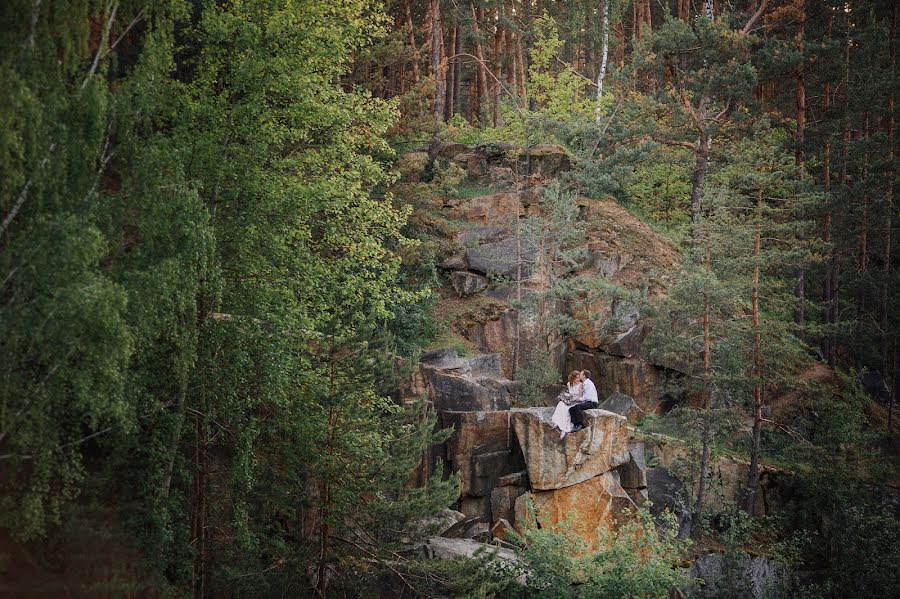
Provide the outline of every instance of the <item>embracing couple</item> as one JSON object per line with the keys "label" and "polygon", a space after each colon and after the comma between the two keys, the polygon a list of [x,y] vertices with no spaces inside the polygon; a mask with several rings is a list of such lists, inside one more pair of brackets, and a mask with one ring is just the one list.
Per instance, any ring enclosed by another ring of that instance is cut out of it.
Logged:
{"label": "embracing couple", "polygon": [[591,379],[591,373],[587,370],[573,370],[568,377],[567,391],[562,393],[552,418],[553,423],[561,430],[560,440],[563,440],[568,433],[584,429],[584,410],[598,408],[598,397],[596,387]]}

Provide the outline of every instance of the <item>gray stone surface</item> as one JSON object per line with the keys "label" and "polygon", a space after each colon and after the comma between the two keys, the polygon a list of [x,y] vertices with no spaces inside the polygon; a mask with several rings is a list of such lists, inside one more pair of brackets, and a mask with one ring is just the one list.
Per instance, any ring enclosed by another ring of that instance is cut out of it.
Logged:
{"label": "gray stone surface", "polygon": [[523,486],[498,486],[491,491],[491,515],[494,522],[503,519],[510,521],[514,520],[515,514],[515,502],[518,497],[524,494],[528,490]]}
{"label": "gray stone surface", "polygon": [[745,553],[734,557],[728,557],[723,554],[707,554],[699,557],[689,569],[690,576],[703,579],[703,584],[692,585],[684,590],[687,597],[709,599],[724,597],[736,599],[763,599],[768,595],[767,591],[786,587],[790,581],[790,573],[782,564],[764,557],[751,557]]}
{"label": "gray stone surface", "polygon": [[631,422],[637,420],[642,412],[632,397],[619,392],[615,392],[599,405],[599,408],[605,410],[618,414],[627,418]]}
{"label": "gray stone surface", "polygon": [[484,243],[498,240],[511,235],[512,233],[508,228],[501,226],[491,225],[489,226],[478,226],[472,227],[461,232],[456,235],[456,242],[464,247],[470,247],[480,243]]}
{"label": "gray stone surface", "polygon": [[436,408],[441,411],[486,411],[505,410],[510,408],[516,391],[516,386],[514,382],[503,379],[497,379],[484,377],[474,378],[467,376],[447,373],[436,369],[424,369],[432,392],[432,400]]}
{"label": "gray stone surface", "polygon": [[684,485],[682,481],[671,473],[667,468],[659,466],[646,470],[648,498],[652,502],[651,513],[657,516],[667,509],[677,514],[679,513],[676,495],[683,489]]}
{"label": "gray stone surface", "polygon": [[632,489],[638,490],[647,488],[647,477],[644,450],[644,444],[640,442],[628,443],[628,451],[629,459],[616,469],[618,474],[621,486],[627,490]]}
{"label": "gray stone surface", "polygon": [[492,555],[499,559],[509,561],[518,561],[514,551],[475,541],[471,539],[453,539],[441,537],[433,537],[427,541],[426,546],[427,555],[433,559],[444,559],[473,558],[478,552],[483,552],[487,555]]}
{"label": "gray stone surface", "polygon": [[[612,355],[623,357],[631,357],[639,354],[641,345],[646,335],[645,327],[642,324],[636,323],[630,326],[626,331],[619,333],[611,342],[600,345],[603,350]],[[629,320],[632,313],[628,315]]]}
{"label": "gray stone surface", "polygon": [[481,244],[466,251],[466,258],[471,270],[490,276],[505,277],[513,279],[517,276],[519,251],[521,251],[522,263],[522,279],[530,277],[531,265],[534,259],[535,252],[532,247],[524,244],[520,245],[515,238],[509,237],[497,241]]}
{"label": "gray stone surface", "polygon": [[441,264],[442,268],[449,270],[465,270],[469,267],[463,254],[454,254],[445,259]]}
{"label": "gray stone surface", "polygon": [[451,275],[451,283],[458,296],[461,297],[478,293],[486,289],[488,285],[488,280],[486,277],[465,271],[454,271]]}

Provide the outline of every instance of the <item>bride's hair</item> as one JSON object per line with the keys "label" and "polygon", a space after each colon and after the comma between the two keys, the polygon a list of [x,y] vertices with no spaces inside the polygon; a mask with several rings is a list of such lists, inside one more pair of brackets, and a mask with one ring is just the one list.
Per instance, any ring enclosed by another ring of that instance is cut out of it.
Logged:
{"label": "bride's hair", "polygon": [[572,371],[571,371],[568,377],[568,383],[571,384],[575,384],[580,376],[580,372],[578,370],[574,370]]}

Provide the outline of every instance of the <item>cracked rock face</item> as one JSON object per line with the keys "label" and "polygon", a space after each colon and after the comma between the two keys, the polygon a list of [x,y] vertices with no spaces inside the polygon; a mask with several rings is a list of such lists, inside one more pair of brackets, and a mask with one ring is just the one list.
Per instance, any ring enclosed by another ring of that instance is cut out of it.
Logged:
{"label": "cracked rock face", "polygon": [[[565,488],[545,491],[536,491],[518,498],[515,506],[516,526],[520,526],[529,520],[543,527],[555,527],[561,524],[571,525],[571,532],[585,540],[590,548],[595,549],[599,546],[600,538],[599,533],[600,529],[616,529],[630,517],[623,512],[627,507],[633,515],[637,508],[625,490],[620,485],[611,471],[591,479]],[[533,499],[535,512],[529,512],[528,498]]]}
{"label": "cracked rock face", "polygon": [[551,421],[553,408],[526,408],[510,410],[513,428],[524,456],[529,480],[533,489],[538,490],[558,489],[577,484],[603,474],[627,461],[629,457],[627,446],[628,435],[626,418],[613,413],[598,409],[585,411],[585,430],[567,435],[563,441],[559,440],[560,431]]}

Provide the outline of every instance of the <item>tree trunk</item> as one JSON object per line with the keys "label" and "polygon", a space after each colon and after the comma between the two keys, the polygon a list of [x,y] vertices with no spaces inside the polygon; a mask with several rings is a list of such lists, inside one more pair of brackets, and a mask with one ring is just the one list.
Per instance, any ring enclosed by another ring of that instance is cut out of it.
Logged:
{"label": "tree trunk", "polygon": [[442,62],[443,33],[440,8],[440,0],[431,0],[431,73],[435,80],[435,97],[434,101],[435,135],[439,132],[445,111],[446,75]]}
{"label": "tree trunk", "polygon": [[759,466],[760,436],[764,395],[762,377],[762,349],[759,316],[759,279],[761,252],[762,204],[763,193],[761,187],[757,193],[753,275],[751,301],[751,320],[754,332],[753,363],[753,391],[754,409],[751,448],[751,457],[748,474],[745,509],[751,516],[754,512],[755,493],[759,483]]}
{"label": "tree trunk", "polygon": [[449,58],[445,57],[445,66],[447,74],[446,81],[444,120],[449,120],[455,112],[455,101],[454,92],[456,88],[455,77],[456,73],[455,68],[458,40],[458,27],[455,25],[451,27],[450,36],[450,51],[453,58]]}
{"label": "tree trunk", "polygon": [[453,52],[454,58],[452,63],[453,75],[452,95],[454,102],[453,109],[450,114],[451,118],[456,112],[462,112],[461,88],[462,70],[461,57],[459,56],[462,52],[462,41],[463,35],[458,24],[456,27],[456,35],[453,48]]}
{"label": "tree trunk", "polygon": [[481,105],[484,99],[489,94],[489,90],[487,76],[487,69],[485,63],[485,57],[481,40],[479,23],[483,16],[483,9],[475,9],[474,4],[470,4],[473,18],[473,30],[475,42],[475,55],[477,59],[477,64],[476,68],[479,93],[477,94],[478,102],[476,108],[476,117],[480,122],[481,116]]}
{"label": "tree trunk", "polygon": [[[706,130],[702,129],[699,135],[699,143],[695,154],[696,160],[692,178],[691,203],[691,208],[692,222],[695,224],[699,222],[701,213],[701,203],[703,187],[706,174],[708,169],[709,153],[709,136]],[[700,119],[702,120],[705,116],[701,110]]]}
{"label": "tree trunk", "polygon": [[[710,411],[713,407],[712,402],[710,381],[711,365],[710,305],[708,295],[704,299],[703,329],[704,345],[703,357],[704,361],[703,379],[704,383],[704,395],[703,404],[705,420],[703,424],[700,475],[696,504],[691,526],[692,536],[696,538],[699,534],[705,503],[705,497],[709,474],[711,435]],[[707,277],[709,276],[711,259],[709,243],[707,239],[705,258],[705,266]]]}
{"label": "tree trunk", "polygon": [[405,13],[408,32],[408,37],[407,41],[413,54],[412,69],[413,79],[415,83],[418,83],[420,79],[419,58],[419,53],[414,33],[415,29],[412,17],[409,0],[404,0],[403,5]]}
{"label": "tree trunk", "polygon": [[[892,370],[889,353],[889,346],[892,335],[890,330],[889,307],[889,285],[891,273],[892,247],[892,233],[894,206],[893,201],[895,172],[894,167],[896,156],[894,144],[894,114],[895,92],[892,87],[887,104],[887,138],[890,168],[888,174],[885,201],[886,205],[885,240],[883,259],[883,276],[881,284],[880,311],[880,323],[882,338],[881,346],[883,365],[883,377],[887,381]],[[891,71],[896,73],[896,4],[892,6],[890,46]]]}
{"label": "tree trunk", "polygon": [[609,0],[603,0],[602,19],[602,48],[601,53],[602,55],[600,69],[597,80],[597,105],[595,115],[596,121],[599,123],[602,117],[602,108],[603,86],[607,68],[609,41]]}
{"label": "tree trunk", "polygon": [[[870,201],[869,190],[870,184],[868,180],[869,176],[869,154],[866,150],[863,154],[862,179],[861,183],[863,187],[862,202],[862,212],[860,222],[858,268],[861,280],[858,299],[857,328],[861,329],[866,307],[866,279],[868,271],[869,253],[868,225]],[[868,140],[870,136],[870,111],[864,111],[863,138]]]}
{"label": "tree trunk", "polygon": [[[833,333],[830,329],[831,319],[831,303],[833,299],[833,264],[834,249],[830,247],[832,239],[831,234],[833,215],[830,204],[831,156],[831,146],[830,137],[826,134],[823,146],[822,171],[822,183],[828,205],[824,217],[822,240],[828,249],[829,259],[826,267],[823,285],[823,312],[822,317],[825,328],[822,346],[823,355],[827,363],[832,366],[834,365],[834,346]],[[831,99],[831,83],[827,78],[823,85],[823,118],[827,118]],[[826,31],[826,40],[830,43],[832,27],[832,15],[829,9],[827,18]]]}
{"label": "tree trunk", "polygon": [[522,42],[522,37],[517,35],[516,42],[516,57],[518,65],[518,78],[520,86],[520,94],[523,98],[527,98],[527,89],[526,82],[527,84],[526,72]]}
{"label": "tree trunk", "polygon": [[[491,82],[492,122],[494,127],[502,126],[502,119],[500,109],[501,86],[502,76],[501,53],[503,29],[498,26],[493,38],[492,51],[493,77]],[[499,9],[497,9],[496,16],[499,16]]]}

